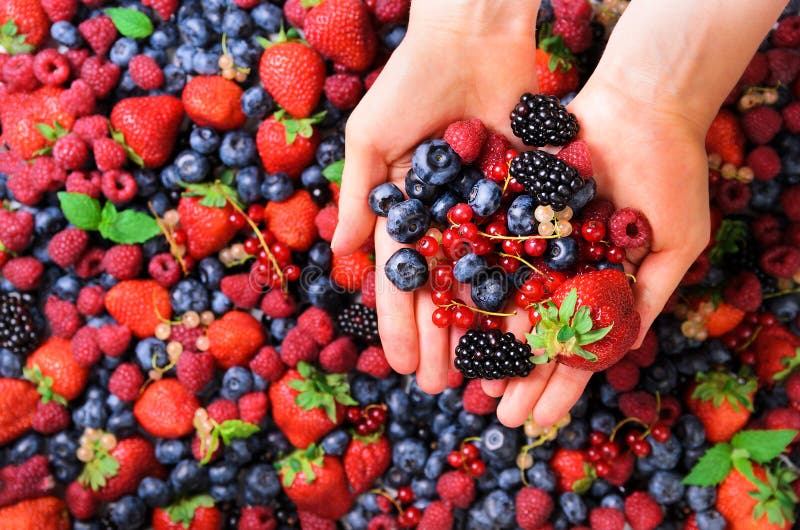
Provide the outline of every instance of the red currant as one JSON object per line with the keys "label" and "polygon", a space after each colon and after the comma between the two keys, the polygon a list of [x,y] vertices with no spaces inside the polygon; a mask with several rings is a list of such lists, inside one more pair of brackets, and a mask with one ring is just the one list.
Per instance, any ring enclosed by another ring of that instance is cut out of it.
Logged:
{"label": "red currant", "polygon": [[503,182],[508,175],[508,165],[504,163],[496,163],[492,168],[489,177],[492,180],[498,182]]}
{"label": "red currant", "polygon": [[533,238],[525,241],[524,246],[525,253],[530,256],[537,257],[543,255],[547,247],[547,240],[540,238]]}
{"label": "red currant", "polygon": [[604,245],[597,243],[592,243],[585,248],[586,255],[589,260],[594,261],[600,261],[605,257],[606,249]]}
{"label": "red currant", "polygon": [[260,244],[257,238],[253,237],[249,237],[244,241],[243,245],[245,250],[248,254],[253,255],[257,253],[260,247]]}
{"label": "red currant", "polygon": [[503,236],[507,235],[507,229],[505,225],[499,222],[495,221],[488,224],[485,229],[486,233],[492,236]]}
{"label": "red currant", "polygon": [[777,320],[774,314],[769,312],[766,312],[759,314],[758,323],[762,326],[768,327],[773,325],[777,323]]}
{"label": "red currant", "polygon": [[481,327],[483,330],[500,329],[501,325],[501,321],[499,317],[492,315],[484,315],[481,321]]}
{"label": "red currant", "polygon": [[608,436],[604,433],[600,431],[593,431],[589,437],[589,441],[592,446],[598,446],[605,443],[608,440]]}
{"label": "red currant", "polygon": [[465,329],[469,328],[473,325],[475,318],[475,313],[470,308],[462,306],[457,306],[453,312],[453,323],[460,328]]}
{"label": "red currant", "polygon": [[600,450],[604,458],[608,460],[612,460],[618,456],[620,451],[619,446],[616,442],[609,441],[600,446]]}
{"label": "red currant", "polygon": [[499,266],[504,269],[505,272],[510,274],[515,272],[520,266],[520,262],[514,258],[503,256],[498,262]]}
{"label": "red currant", "polygon": [[515,149],[510,149],[505,152],[504,157],[507,163],[511,163],[515,157],[519,155],[519,151]]}
{"label": "red currant", "polygon": [[357,407],[353,406],[348,408],[346,414],[347,418],[350,423],[356,423],[360,421],[363,417],[361,409]]}
{"label": "red currant", "polygon": [[667,441],[670,437],[670,429],[665,425],[661,423],[656,423],[658,424],[654,425],[651,431],[651,436],[657,441],[662,443]]}
{"label": "red currant", "polygon": [[452,300],[452,296],[450,291],[431,291],[431,299],[435,305],[440,306],[444,306],[449,304]]}
{"label": "red currant", "polygon": [[364,421],[356,425],[355,429],[357,434],[364,436],[370,434],[371,432]]}
{"label": "red currant", "polygon": [[434,237],[430,236],[425,236],[417,241],[417,249],[419,253],[426,257],[430,257],[436,254],[438,250],[439,246],[438,242]]}
{"label": "red currant", "polygon": [[232,225],[238,230],[242,229],[246,225],[246,221],[244,217],[238,213],[232,213],[229,217],[229,221],[231,225]]}
{"label": "red currant", "polygon": [[638,457],[645,457],[649,455],[651,450],[651,447],[649,443],[643,440],[637,440],[631,447],[631,451]]}
{"label": "red currant", "polygon": [[618,264],[623,262],[625,258],[625,252],[622,248],[615,245],[610,245],[606,251],[606,259],[611,263]]}
{"label": "red currant", "polygon": [[286,278],[290,281],[296,281],[300,276],[301,271],[299,267],[294,264],[290,264],[284,268],[283,272]]}
{"label": "red currant", "polygon": [[286,245],[280,242],[275,242],[269,247],[272,253],[276,260],[280,263],[290,259],[291,257],[291,249]]}
{"label": "red currant", "polygon": [[447,461],[450,466],[454,468],[460,468],[463,462],[462,455],[457,451],[451,451],[447,457]]}
{"label": "red currant", "polygon": [[591,220],[584,223],[581,227],[580,232],[583,239],[590,243],[594,243],[602,241],[606,234],[606,228],[605,224],[599,221]]}
{"label": "red currant", "polygon": [[587,457],[591,462],[595,462],[600,460],[602,456],[599,449],[596,447],[589,447],[587,450]]}
{"label": "red currant", "polygon": [[532,302],[537,302],[543,298],[544,294],[544,288],[541,282],[532,279],[525,282],[522,286],[522,290],[525,294],[527,299]]}
{"label": "red currant", "polygon": [[523,191],[525,187],[514,178],[513,177],[509,179],[508,186],[508,190],[515,193],[519,193]]}
{"label": "red currant", "polygon": [[740,354],[740,359],[743,364],[749,366],[754,366],[756,363],[756,357],[755,353],[751,350],[747,349]]}
{"label": "red currant", "polygon": [[449,210],[448,215],[450,222],[460,225],[464,223],[468,222],[472,219],[473,215],[472,208],[468,204],[464,203],[458,203]]}
{"label": "red currant", "polygon": [[464,445],[461,449],[461,453],[464,460],[468,463],[476,459],[480,456],[480,452],[478,448],[473,444],[469,443]]}
{"label": "red currant", "polygon": [[473,252],[478,255],[487,255],[493,251],[494,247],[491,241],[487,238],[483,236],[478,236],[475,241],[471,242],[470,246],[472,251]]}
{"label": "red currant", "polygon": [[379,424],[383,424],[387,418],[387,413],[385,409],[381,406],[370,408],[368,412],[369,418]]}
{"label": "red currant", "polygon": [[264,217],[264,206],[260,204],[251,204],[248,208],[247,213],[248,217],[257,225],[263,221]]}
{"label": "red currant", "polygon": [[364,422],[364,424],[368,432],[371,433],[375,432],[379,427],[380,425],[376,421],[371,418],[367,418]]}
{"label": "red currant", "polygon": [[642,433],[636,430],[632,430],[626,434],[625,440],[629,447],[633,447],[634,444],[639,441]]}
{"label": "red currant", "polygon": [[396,496],[398,501],[404,504],[408,504],[414,501],[415,497],[413,490],[410,486],[404,486],[399,488]]}
{"label": "red currant", "polygon": [[418,525],[421,519],[421,512],[418,508],[414,506],[410,506],[405,510],[401,516],[404,522],[409,528],[414,527]]}
{"label": "red currant", "polygon": [[521,308],[527,308],[532,302],[528,298],[525,292],[520,290],[515,295],[515,301],[517,305]]}
{"label": "red currant", "polygon": [[471,222],[464,222],[458,229],[458,234],[461,238],[471,242],[475,240],[478,236],[479,231],[477,225]]}
{"label": "red currant", "polygon": [[558,287],[566,281],[566,276],[562,273],[558,271],[550,271],[545,277],[543,282],[543,286],[547,292],[551,293],[555,291]]}
{"label": "red currant", "polygon": [[594,465],[597,476],[602,478],[606,477],[610,474],[611,470],[611,466],[608,462],[602,461],[597,461]]}
{"label": "red currant", "polygon": [[469,474],[475,477],[479,477],[483,475],[486,471],[486,467],[484,463],[480,460],[474,460],[468,463],[468,468]]}
{"label": "red currant", "polygon": [[508,239],[502,241],[501,246],[502,250],[506,253],[512,255],[518,256],[522,254],[523,248],[523,243],[518,240],[512,240]]}
{"label": "red currant", "polygon": [[187,236],[185,231],[181,229],[176,229],[173,233],[173,238],[175,242],[177,245],[181,245],[185,244],[187,240]]}
{"label": "red currant", "polygon": [[439,307],[433,311],[432,316],[432,321],[437,327],[441,328],[445,328],[449,326],[452,322],[452,312],[447,309],[443,307]]}
{"label": "red currant", "polygon": [[542,319],[541,315],[536,307],[531,307],[528,312],[528,319],[531,326],[536,326]]}
{"label": "red currant", "polygon": [[452,267],[444,265],[438,265],[433,270],[432,288],[437,291],[446,291],[450,289],[454,282]]}
{"label": "red currant", "polygon": [[458,231],[454,228],[446,228],[442,233],[442,239],[441,243],[444,248],[448,249],[453,247],[456,243],[460,241],[460,237],[458,235]]}

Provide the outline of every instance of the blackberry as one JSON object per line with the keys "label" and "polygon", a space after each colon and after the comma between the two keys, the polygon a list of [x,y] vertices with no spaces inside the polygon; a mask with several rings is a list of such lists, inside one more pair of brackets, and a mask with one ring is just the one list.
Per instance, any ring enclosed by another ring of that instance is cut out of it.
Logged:
{"label": "blackberry", "polygon": [[5,293],[0,295],[0,347],[8,350],[17,355],[26,355],[35,348],[38,342],[38,334],[29,306],[32,301],[29,295],[21,295],[17,293]]}
{"label": "blackberry", "polygon": [[584,181],[577,170],[549,153],[542,151],[534,150],[522,152],[512,160],[509,171],[511,176],[515,178],[538,203],[544,205],[550,205],[556,211],[562,210],[572,198],[574,194],[583,187]]}
{"label": "blackberry", "polygon": [[542,94],[525,93],[512,111],[510,117],[512,130],[515,136],[521,139],[525,145],[532,146],[559,145],[566,145],[577,135],[579,127],[576,117],[565,108],[556,97]]}
{"label": "blackberry", "polygon": [[379,339],[377,317],[376,311],[362,304],[355,303],[345,308],[337,317],[337,323],[342,333],[367,344],[379,344]]}
{"label": "blackberry", "polygon": [[526,343],[518,341],[511,332],[502,333],[498,330],[481,331],[475,330],[470,330],[461,337],[455,351],[455,367],[468,378],[495,379],[501,379],[511,377],[526,377],[533,368],[533,364],[530,360],[532,353],[530,346]]}

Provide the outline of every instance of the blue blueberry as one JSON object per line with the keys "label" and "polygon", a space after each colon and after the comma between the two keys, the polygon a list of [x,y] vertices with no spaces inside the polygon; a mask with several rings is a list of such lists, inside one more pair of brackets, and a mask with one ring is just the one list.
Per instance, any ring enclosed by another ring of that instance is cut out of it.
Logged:
{"label": "blue blueberry", "polygon": [[78,448],[77,436],[73,436],[67,431],[62,431],[50,437],[48,446],[49,454],[60,459],[72,459],[76,458],[76,452]]}
{"label": "blue blueberry", "polygon": [[576,240],[570,237],[564,237],[562,238],[552,239],[548,241],[548,245],[544,257],[545,264],[551,268],[559,271],[568,269],[573,267],[577,261],[578,255],[578,245]]}
{"label": "blue blueberry", "polygon": [[409,200],[397,203],[388,210],[386,230],[388,234],[396,241],[402,243],[411,243],[415,242],[423,236],[430,226],[430,214],[421,201],[414,199]]}
{"label": "blue blueberry", "polygon": [[436,139],[425,141],[416,148],[412,158],[412,167],[415,173],[425,182],[436,185],[445,184],[456,178],[461,166],[461,160],[446,141]]}
{"label": "blue blueberry", "polygon": [[369,376],[361,375],[357,375],[353,380],[351,384],[351,393],[353,397],[357,402],[366,404],[378,402],[379,398],[379,391],[375,379]]}
{"label": "blue blueberry", "polygon": [[226,484],[235,481],[239,470],[238,466],[230,462],[222,461],[209,467],[209,480],[211,484]]}
{"label": "blue blueberry", "polygon": [[218,71],[219,54],[202,50],[197,50],[192,57],[191,70],[198,75],[215,75]]}
{"label": "blue blueberry", "polygon": [[256,144],[251,135],[243,131],[233,131],[226,133],[219,148],[219,158],[226,166],[238,168],[252,164],[256,156]]}
{"label": "blue blueberry", "polygon": [[404,197],[402,192],[397,186],[392,183],[387,182],[379,185],[372,189],[368,198],[370,207],[375,214],[379,216],[386,217],[391,207],[403,201]]}
{"label": "blue blueberry", "polygon": [[147,56],[153,59],[159,67],[163,68],[166,65],[168,58],[166,51],[162,49],[158,49],[150,47],[145,47],[142,53]]}
{"label": "blue blueberry", "polygon": [[81,286],[77,279],[71,276],[60,276],[56,281],[52,288],[53,294],[62,300],[74,303],[77,299]]}
{"label": "blue blueberry", "polygon": [[495,490],[488,494],[484,501],[484,508],[488,516],[494,524],[502,528],[508,528],[514,526],[516,514],[514,499],[505,490]]}
{"label": "blue blueberry", "polygon": [[498,184],[488,179],[480,179],[474,186],[471,191],[468,199],[468,203],[476,215],[484,217],[492,214],[499,208],[502,197],[502,190]]}
{"label": "blue blueberry", "polygon": [[74,423],[81,427],[101,428],[105,426],[108,417],[108,413],[102,400],[94,399],[88,399],[84,404],[73,411],[72,418]]}
{"label": "blue blueberry", "polygon": [[177,155],[174,161],[179,176],[182,181],[190,183],[197,183],[205,180],[211,170],[211,165],[208,159],[204,156],[192,150],[184,150]]}
{"label": "blue blueberry", "polygon": [[176,494],[180,496],[195,492],[205,491],[208,485],[208,471],[207,467],[201,466],[192,457],[178,462],[169,475],[169,481],[170,485]]}
{"label": "blue blueberry", "polygon": [[208,155],[215,153],[220,148],[221,140],[218,133],[212,129],[208,128],[198,127],[192,130],[189,137],[189,143],[192,149],[201,154]]}
{"label": "blue blueberry", "polygon": [[480,447],[482,458],[488,462],[507,463],[515,458],[519,450],[519,439],[518,432],[513,429],[495,423],[486,428],[481,435],[482,442]]}
{"label": "blue blueberry", "polygon": [[433,499],[436,495],[436,482],[432,480],[424,478],[414,478],[411,483],[411,487],[417,499]]}
{"label": "blue blueberry", "polygon": [[584,185],[574,194],[572,198],[567,204],[575,213],[577,213],[596,196],[596,181],[591,177],[585,180]]}
{"label": "blue blueberry", "polygon": [[706,510],[711,508],[715,505],[717,492],[716,488],[712,486],[705,487],[690,485],[686,491],[686,499],[691,509],[698,512]]}
{"label": "blue blueberry", "polygon": [[658,392],[664,395],[672,392],[678,386],[678,372],[675,364],[669,359],[662,356],[658,356],[655,362],[646,369],[642,383],[644,388],[653,393]]}
{"label": "blue blueberry", "polygon": [[7,454],[8,463],[17,465],[23,463],[33,456],[43,452],[44,446],[44,438],[38,434],[34,433],[30,433],[15,441],[8,451]]}
{"label": "blue blueberry", "polygon": [[438,186],[426,182],[419,178],[415,172],[410,169],[407,173],[404,182],[404,186],[406,193],[410,199],[417,199],[426,204],[430,204],[435,201],[439,194],[439,190]]}
{"label": "blue blueberry", "polygon": [[426,444],[420,440],[412,438],[406,438],[396,443],[392,449],[392,460],[393,464],[409,474],[414,474],[418,471],[422,470],[428,457],[428,450]]}
{"label": "blue blueberry", "polygon": [[262,196],[267,200],[278,202],[288,199],[294,192],[292,181],[288,174],[282,172],[267,174],[260,188]]}
{"label": "blue blueberry", "polygon": [[461,410],[458,415],[458,423],[462,428],[465,436],[476,436],[482,431],[485,426],[485,421],[483,416],[476,414],[470,413],[464,410]]}
{"label": "blue blueberry", "polygon": [[394,389],[387,394],[386,399],[386,403],[392,416],[395,417],[401,417],[405,413],[409,406],[409,399],[407,394],[401,389]]}
{"label": "blue blueberry", "polygon": [[337,429],[323,438],[321,445],[326,454],[337,456],[343,456],[350,442],[350,436],[345,429]]}
{"label": "blue blueberry", "polygon": [[437,405],[440,410],[445,413],[448,417],[462,409],[461,393],[458,389],[450,388],[446,388],[437,398]]}
{"label": "blue blueberry", "polygon": [[60,483],[68,483],[76,480],[83,470],[83,463],[79,462],[75,458],[69,459],[63,459],[55,457],[50,457],[50,463],[53,475]]}
{"label": "blue blueberry", "polygon": [[439,196],[430,207],[430,213],[435,222],[442,225],[450,225],[447,217],[448,213],[452,207],[459,203],[459,199],[457,195],[451,191],[448,190]]}
{"label": "blue blueberry", "polygon": [[142,340],[136,343],[135,350],[136,359],[140,366],[145,372],[155,367],[162,368],[169,364],[169,359],[166,352],[166,344],[162,341],[153,337],[149,337]]}
{"label": "blue blueberry", "polygon": [[543,461],[536,461],[526,472],[526,477],[530,485],[548,492],[554,492],[556,485],[556,478],[549,466]]}
{"label": "blue blueberry", "polygon": [[436,480],[445,470],[447,466],[446,458],[446,454],[440,450],[432,451],[425,462],[423,469],[423,473],[425,477],[431,480]]}
{"label": "blue blueberry", "polygon": [[512,467],[501,471],[498,475],[498,486],[505,490],[515,492],[522,487],[522,477],[518,468]]}
{"label": "blue blueberry", "polygon": [[34,214],[34,230],[35,234],[49,240],[54,235],[63,229],[67,226],[67,222],[59,207],[50,206],[41,209]]}
{"label": "blue blueberry", "polygon": [[106,430],[118,437],[122,437],[129,436],[135,433],[137,427],[137,423],[131,410],[120,410],[118,411],[113,411],[109,417],[106,426]]}
{"label": "blue blueberry", "polygon": [[153,477],[145,477],[139,484],[137,490],[137,494],[150,508],[165,506],[171,502],[172,492],[168,483],[157,478]]}
{"label": "blue blueberry", "polygon": [[415,250],[408,248],[401,248],[392,255],[386,263],[385,272],[388,279],[399,289],[403,291],[412,291],[422,286],[427,282],[429,274],[427,262],[423,256]]}
{"label": "blue blueberry", "polygon": [[195,48],[189,44],[182,44],[175,51],[175,57],[177,65],[182,69],[187,72],[192,70],[193,59]]}
{"label": "blue blueberry", "polygon": [[338,135],[332,135],[322,140],[316,150],[315,157],[318,165],[322,167],[326,167],[344,158],[344,140],[342,136]]}
{"label": "blue blueberry", "polygon": [[470,252],[458,259],[453,269],[453,275],[458,282],[465,284],[471,284],[474,280],[478,280],[483,275],[487,272],[487,265],[486,261],[483,257]]}
{"label": "blue blueberry", "polygon": [[328,186],[329,182],[322,172],[322,168],[315,164],[307,167],[301,174],[301,182],[304,188],[310,188],[318,186]]}
{"label": "blue blueberry", "polygon": [[506,274],[501,269],[490,269],[473,281],[471,285],[471,297],[476,306],[485,311],[495,312],[500,310],[505,302],[508,294],[509,282]]}
{"label": "blue blueberry", "polygon": [[222,32],[226,34],[228,38],[240,38],[249,36],[253,32],[254,26],[251,16],[245,11],[238,9],[232,9],[225,12],[222,21]]}
{"label": "blue blueberry", "polygon": [[179,282],[172,290],[170,294],[170,299],[173,309],[176,314],[182,314],[188,311],[194,311],[199,313],[207,309],[209,305],[209,295],[207,290],[199,281],[192,278],[188,278]]}
{"label": "blue blueberry", "polygon": [[773,211],[778,204],[782,187],[778,181],[773,179],[766,181],[755,180],[750,183],[752,194],[749,205],[752,209],[760,211]]}
{"label": "blue blueberry", "polygon": [[235,501],[238,494],[238,484],[234,483],[230,483],[226,484],[215,484],[210,486],[208,494],[218,503],[225,503]]}
{"label": "blue blueberry", "polygon": [[163,186],[169,190],[181,190],[182,188],[180,182],[181,178],[175,165],[168,165],[161,170],[160,178]]}
{"label": "blue blueberry", "polygon": [[561,446],[567,449],[578,449],[586,445],[588,438],[588,425],[582,421],[572,421],[570,424],[558,430],[557,441]]}
{"label": "blue blueberry", "polygon": [[329,270],[332,263],[332,252],[329,243],[323,241],[319,241],[313,245],[309,251],[308,256],[309,262],[323,270]]}
{"label": "blue blueberry", "polygon": [[624,501],[623,497],[616,493],[611,493],[606,495],[601,499],[600,504],[601,507],[608,507],[617,509],[624,512]]}
{"label": "blue blueberry", "polygon": [[507,213],[507,226],[510,233],[516,235],[530,235],[536,232],[536,221],[534,217],[534,212],[536,205],[532,197],[526,194],[523,194],[516,197],[509,206]]}
{"label": "blue blueberry", "polygon": [[391,27],[383,33],[382,40],[385,46],[389,50],[393,50],[397,48],[405,37],[407,29],[404,25],[396,25]]}
{"label": "blue blueberry", "polygon": [[410,477],[408,473],[399,467],[393,466],[385,474],[383,478],[384,481],[389,487],[396,488],[402,487],[408,484]]}
{"label": "blue blueberry", "polygon": [[110,520],[121,530],[136,530],[142,528],[148,523],[147,514],[147,508],[143,500],[138,497],[131,495],[126,495],[115,502],[110,504],[108,512]]}
{"label": "blue blueberry", "polygon": [[252,374],[249,369],[239,366],[235,366],[228,369],[223,376],[221,396],[232,401],[238,401],[239,398],[252,390],[253,382]]}
{"label": "blue blueberry", "polygon": [[224,267],[218,259],[212,256],[204,258],[198,262],[196,269],[200,280],[205,287],[211,290],[218,289],[222,278],[225,273]]}
{"label": "blue blueberry", "polygon": [[214,290],[211,295],[211,303],[210,307],[212,311],[217,315],[222,315],[228,312],[233,308],[233,304],[223,292]]}
{"label": "blue blueberry", "polygon": [[223,458],[227,461],[241,465],[253,460],[253,454],[245,439],[233,439],[230,444],[224,447],[223,452]]}
{"label": "blue blueberry", "polygon": [[316,267],[306,267],[301,274],[301,280],[309,279],[309,283],[300,283],[307,286],[306,291],[308,298],[312,305],[325,309],[334,310],[339,307],[342,297],[338,287],[334,285],[330,278],[323,273],[321,269],[314,270]]}
{"label": "blue blueberry", "polygon": [[245,474],[244,483],[244,499],[247,504],[265,505],[275,498],[281,490],[281,486],[279,478],[271,466],[267,464],[260,464],[252,466]]}
{"label": "blue blueberry", "polygon": [[262,181],[261,172],[257,166],[249,166],[236,171],[236,186],[240,199],[246,204],[250,204],[261,200],[263,196],[261,191]]}
{"label": "blue blueberry", "polygon": [[461,198],[461,200],[466,201],[469,197],[475,184],[479,181],[483,179],[483,175],[477,167],[473,166],[462,166],[461,170],[456,178],[448,183],[448,188]]}
{"label": "blue blueberry", "polygon": [[109,51],[109,59],[114,63],[123,68],[127,67],[130,60],[139,53],[139,47],[137,43],[134,39],[126,37],[122,37],[116,40]]}
{"label": "blue blueberry", "polygon": [[648,484],[648,490],[655,500],[661,504],[670,505],[679,502],[684,495],[685,487],[681,481],[682,477],[678,474],[670,471],[656,471],[652,476]]}
{"label": "blue blueberry", "polygon": [[721,514],[715,510],[706,510],[696,514],[695,521],[699,530],[725,530],[728,526],[726,519]]}
{"label": "blue blueberry", "polygon": [[53,24],[50,29],[50,35],[57,43],[69,48],[76,48],[80,46],[82,42],[80,34],[75,26],[69,22],[65,21],[60,21]]}
{"label": "blue blueberry", "polygon": [[179,41],[179,34],[174,24],[170,23],[163,23],[154,30],[149,39],[150,46],[157,49],[165,49],[177,46]]}
{"label": "blue blueberry", "polygon": [[253,86],[244,91],[241,97],[240,102],[243,113],[250,118],[262,119],[273,109],[275,104],[273,99],[268,92],[259,86]]}
{"label": "blue blueberry", "polygon": [[466,518],[466,530],[481,530],[495,527],[494,523],[489,517],[484,508],[483,504],[476,504],[471,507]]}
{"label": "blue blueberry", "polygon": [[765,303],[766,309],[774,314],[777,319],[782,322],[789,322],[795,319],[800,311],[800,295],[795,293],[788,294],[766,300]]}
{"label": "blue blueberry", "polygon": [[270,3],[264,2],[256,6],[250,13],[255,24],[270,34],[278,33],[283,23],[283,10],[278,6]]}
{"label": "blue blueberry", "polygon": [[199,48],[205,46],[211,37],[208,25],[205,20],[199,17],[191,17],[180,21],[179,25],[181,30],[181,34],[188,44]]}
{"label": "blue blueberry", "polygon": [[559,498],[559,504],[564,514],[572,524],[579,524],[586,520],[588,513],[587,507],[581,496],[573,492],[565,492]]}
{"label": "blue blueberry", "polygon": [[275,341],[280,342],[285,338],[289,331],[297,325],[296,319],[290,318],[273,318],[270,323],[270,335]]}

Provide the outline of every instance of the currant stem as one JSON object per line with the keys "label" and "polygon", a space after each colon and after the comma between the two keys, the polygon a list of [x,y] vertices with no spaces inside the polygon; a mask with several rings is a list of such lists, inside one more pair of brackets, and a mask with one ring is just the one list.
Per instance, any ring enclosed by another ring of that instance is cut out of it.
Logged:
{"label": "currant stem", "polygon": [[759,325],[755,329],[751,337],[746,340],[743,344],[735,349],[735,351],[739,352],[744,350],[748,348],[756,339],[760,333],[762,331],[763,327]]}
{"label": "currant stem", "polygon": [[188,275],[188,270],[182,257],[179,251],[179,247],[175,241],[172,233],[160,217],[159,217],[154,208],[152,202],[148,202],[148,207],[152,214],[159,228],[165,237],[169,245],[171,254],[178,262],[183,272],[184,276]]}
{"label": "currant stem", "polygon": [[368,491],[370,493],[382,496],[389,500],[392,505],[398,510],[398,514],[401,515],[405,512],[399,502],[388,493],[382,490],[374,489]]}
{"label": "currant stem", "polygon": [[[491,240],[501,240],[524,241],[536,239],[557,239],[562,237],[557,224],[553,235],[547,236],[536,235],[524,236],[511,236],[493,235],[480,231],[477,232],[478,235],[483,236]],[[454,223],[448,218],[451,228],[457,229],[462,225]]]}
{"label": "currant stem", "polygon": [[514,255],[501,252],[497,254],[502,257],[508,257],[516,260],[530,268],[533,271],[542,276],[546,276],[544,273],[522,257]]}
{"label": "currant stem", "polygon": [[792,294],[800,292],[800,287],[796,287],[796,288],[780,291],[773,293],[766,294],[762,297],[765,299],[775,298],[781,296],[788,294]]}
{"label": "currant stem", "polygon": [[470,306],[466,304],[455,301],[451,301],[450,303],[445,305],[439,306],[443,308],[448,309],[452,307],[464,307],[469,309],[477,313],[492,316],[504,317],[508,317],[515,316],[517,312],[510,313],[492,312],[483,310],[476,307]]}

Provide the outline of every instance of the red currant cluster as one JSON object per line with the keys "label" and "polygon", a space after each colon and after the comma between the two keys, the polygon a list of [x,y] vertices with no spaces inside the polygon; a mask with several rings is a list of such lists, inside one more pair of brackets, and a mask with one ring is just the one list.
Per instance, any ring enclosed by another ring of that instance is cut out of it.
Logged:
{"label": "red currant cluster", "polygon": [[385,405],[373,405],[362,408],[354,406],[348,408],[346,414],[346,418],[354,427],[356,434],[363,436],[375,433],[381,429],[387,420],[387,410]]}
{"label": "red currant cluster", "polygon": [[300,278],[301,268],[292,262],[291,250],[288,245],[276,240],[273,234],[266,229],[258,227],[264,221],[264,207],[259,204],[253,204],[248,207],[247,216],[254,234],[243,242],[243,250],[249,256],[255,256],[256,262],[252,269],[255,281],[260,285],[272,288],[279,288],[287,281],[295,281]]}
{"label": "red currant cluster", "polygon": [[385,491],[377,490],[370,491],[378,496],[376,501],[380,510],[385,513],[391,513],[393,507],[397,510],[398,514],[396,521],[398,526],[402,528],[412,528],[417,526],[420,522],[422,514],[421,510],[415,506],[411,506],[415,499],[415,495],[411,486],[403,486],[398,489],[394,497]]}
{"label": "red currant cluster", "polygon": [[750,346],[763,328],[773,326],[778,323],[775,315],[769,312],[764,312],[758,313],[752,312],[747,314],[741,322],[732,330],[722,336],[721,340],[724,346],[732,351],[738,351],[742,363],[751,366],[755,365],[756,361],[756,352]]}
{"label": "red currant cluster", "polygon": [[[590,445],[587,451],[587,456],[594,466],[597,476],[603,478],[609,476],[612,470],[613,464],[623,449],[615,439],[616,428],[610,437],[604,433],[599,431],[592,432],[589,437]],[[637,429],[632,429],[625,434],[625,443],[633,455],[640,458],[648,456],[651,451],[651,444],[645,439],[648,435],[660,443],[666,442],[670,438],[671,434],[669,427],[662,423],[658,422],[643,432]],[[622,426],[621,422],[618,427]]]}
{"label": "red currant cluster", "polygon": [[480,458],[480,450],[475,444],[462,442],[460,449],[452,451],[447,455],[447,461],[450,466],[456,469],[460,469],[474,477],[479,477],[485,473],[486,467],[484,463]]}

